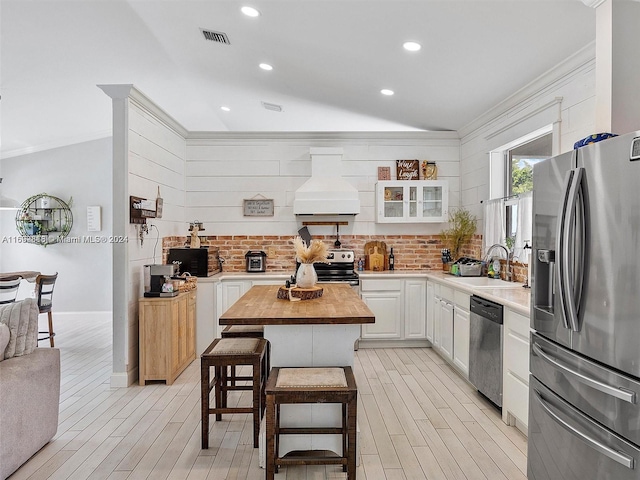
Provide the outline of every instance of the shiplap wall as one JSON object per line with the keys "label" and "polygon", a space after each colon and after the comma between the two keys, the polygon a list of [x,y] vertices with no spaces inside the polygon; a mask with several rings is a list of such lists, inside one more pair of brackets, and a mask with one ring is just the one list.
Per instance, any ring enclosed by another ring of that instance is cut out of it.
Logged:
{"label": "shiplap wall", "polygon": [[160,195],[163,199],[163,213],[161,219],[148,219],[147,224],[155,226],[144,237],[141,245],[138,233],[140,227],[133,224],[128,225],[128,248],[129,290],[127,348],[127,372],[136,371],[138,364],[138,300],[144,293],[144,265],[162,262],[161,238],[185,232],[185,203],[184,185],[185,155],[186,144],[184,136],[162,118],[135,101],[130,101],[128,115],[129,130],[128,135],[129,148],[128,161],[128,183],[129,195],[155,200],[160,187]]}
{"label": "shiplap wall", "polygon": [[[349,221],[349,226],[340,227],[340,233],[358,235],[411,234],[436,234],[443,228],[441,224],[410,224],[392,225],[375,223],[375,188],[378,166],[391,166],[392,178],[395,178],[395,160],[400,159],[434,160],[438,167],[438,178],[448,180],[450,188],[450,205],[456,207],[460,202],[459,167],[459,139],[455,132],[407,132],[370,134],[358,133],[261,133],[257,134],[209,133],[190,134],[187,140],[186,171],[186,216],[188,220],[196,219],[204,223],[207,235],[278,235],[295,234],[304,220],[312,220],[308,217],[296,217],[293,213],[294,192],[311,176],[310,147],[339,147],[343,148],[342,176],[360,191],[361,213],[354,217],[340,218]],[[262,196],[274,200],[274,217],[243,217],[243,200]],[[335,226],[321,227],[312,227],[312,234],[329,235],[335,232]]]}
{"label": "shiplap wall", "polygon": [[556,153],[561,153],[572,149],[575,142],[595,132],[595,45],[590,45],[548,72],[478,119],[472,124],[460,130],[461,144],[460,179],[461,183],[461,202],[482,220],[483,216],[481,201],[489,199],[489,181],[490,177],[489,152],[549,125],[555,122],[556,136],[554,140]]}

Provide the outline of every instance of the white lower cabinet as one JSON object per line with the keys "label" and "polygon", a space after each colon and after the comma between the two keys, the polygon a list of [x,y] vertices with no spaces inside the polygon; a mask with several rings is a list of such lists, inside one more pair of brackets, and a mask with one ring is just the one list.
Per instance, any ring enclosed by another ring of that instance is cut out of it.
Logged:
{"label": "white lower cabinet", "polygon": [[470,314],[468,309],[459,308],[456,303],[454,311],[454,349],[453,362],[454,364],[466,378],[468,378],[469,370],[469,348],[470,326]]}
{"label": "white lower cabinet", "polygon": [[258,278],[254,279],[224,279],[217,283],[215,295],[216,300],[215,304],[216,308],[216,315],[215,319],[216,329],[216,336],[219,338],[224,327],[219,325],[219,317],[229,308],[254,285],[284,285],[285,280],[280,278],[265,279],[263,278]]}
{"label": "white lower cabinet", "polygon": [[529,318],[505,307],[504,314],[504,330],[503,373],[503,403],[502,416],[505,423],[516,426],[526,434],[528,423],[529,384]]}
{"label": "white lower cabinet", "polygon": [[362,324],[361,339],[394,339],[398,340],[402,339],[402,317],[403,313],[402,296],[402,291],[376,292],[367,292],[363,291],[361,295],[363,300],[375,315],[375,323],[371,324]]}
{"label": "white lower cabinet", "polygon": [[216,312],[217,312],[216,301],[217,297],[215,292],[216,284],[209,282],[199,282],[197,287],[196,306],[196,355],[200,355],[215,338],[219,336]]}
{"label": "white lower cabinet", "polygon": [[445,357],[448,361],[453,361],[454,335],[454,304],[443,298],[440,301],[440,322],[438,331],[439,335],[439,347],[441,355]]}
{"label": "white lower cabinet", "polygon": [[426,288],[426,337],[429,342],[433,345],[434,341],[434,317],[435,295],[435,286],[434,282],[428,281]]}
{"label": "white lower cabinet", "polygon": [[221,302],[222,312],[224,312],[238,300],[251,286],[251,281],[247,280],[229,281],[222,281],[222,297]]}
{"label": "white lower cabinet", "polygon": [[367,341],[378,341],[378,345],[383,341],[387,341],[390,346],[396,341],[403,341],[402,345],[411,346],[407,341],[415,341],[419,344],[426,344],[426,279],[404,278],[375,278],[371,279],[361,278],[360,284],[361,290],[361,298],[373,312],[376,318],[375,323],[362,325],[360,346],[367,346]]}
{"label": "white lower cabinet", "polygon": [[469,294],[435,282],[429,281],[427,285],[427,312],[426,335],[432,346],[441,356],[453,364],[465,378],[468,378],[469,360],[469,339],[470,333]]}
{"label": "white lower cabinet", "polygon": [[426,281],[421,279],[410,279],[405,281],[404,290],[405,301],[404,302],[404,339],[426,339],[426,304],[425,300],[426,290]]}

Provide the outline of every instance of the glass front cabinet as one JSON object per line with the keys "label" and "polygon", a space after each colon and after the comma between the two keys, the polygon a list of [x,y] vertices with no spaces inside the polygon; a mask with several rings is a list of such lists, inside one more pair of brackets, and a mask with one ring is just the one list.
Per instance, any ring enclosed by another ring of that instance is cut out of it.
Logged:
{"label": "glass front cabinet", "polygon": [[386,180],[376,183],[376,223],[403,223],[438,222],[442,223],[448,221],[448,182],[441,180],[407,181]]}

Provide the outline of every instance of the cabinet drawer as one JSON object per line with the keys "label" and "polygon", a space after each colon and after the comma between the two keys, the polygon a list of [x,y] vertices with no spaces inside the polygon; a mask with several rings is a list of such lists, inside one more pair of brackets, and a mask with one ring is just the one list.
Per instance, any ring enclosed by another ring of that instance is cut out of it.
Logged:
{"label": "cabinet drawer", "polygon": [[[454,291],[452,288],[442,285],[440,287],[440,297],[449,301],[454,302]],[[470,305],[467,305],[467,309],[468,307]]]}
{"label": "cabinet drawer", "polygon": [[508,329],[505,331],[504,352],[504,363],[507,371],[511,372],[522,380],[522,382],[528,384],[529,372],[529,342],[527,338],[523,338],[517,333]]}
{"label": "cabinet drawer", "polygon": [[398,279],[361,279],[361,291],[400,291],[402,288],[402,280]]}
{"label": "cabinet drawer", "polygon": [[509,309],[505,311],[506,315],[506,319],[505,319],[508,329],[516,333],[524,338],[529,339],[530,326],[530,322],[528,317],[515,312]]}
{"label": "cabinet drawer", "polygon": [[467,310],[468,311],[470,307],[470,295],[467,293],[456,290],[454,293],[454,302],[456,306],[457,307],[461,307]]}
{"label": "cabinet drawer", "polygon": [[503,406],[507,408],[509,412],[520,420],[525,426],[528,425],[529,387],[518,378],[509,373],[505,376],[504,393],[504,401]]}

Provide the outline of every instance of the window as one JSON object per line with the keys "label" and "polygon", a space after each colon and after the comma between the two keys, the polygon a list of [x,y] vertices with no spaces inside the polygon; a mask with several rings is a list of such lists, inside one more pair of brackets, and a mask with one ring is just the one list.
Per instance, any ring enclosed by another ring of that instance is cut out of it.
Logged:
{"label": "window", "polygon": [[533,165],[552,156],[552,134],[548,133],[505,151],[506,192],[505,209],[505,230],[507,238],[515,238],[517,233],[518,217],[518,202],[516,196],[533,190]]}
{"label": "window", "polygon": [[551,124],[538,130],[489,152],[489,200],[484,201],[483,252],[492,244],[498,243],[506,246],[512,250],[514,259],[526,263],[527,257],[524,248],[526,242],[532,242],[532,207],[533,165],[553,155],[553,126]]}

